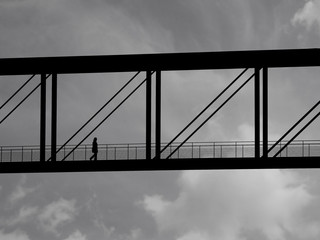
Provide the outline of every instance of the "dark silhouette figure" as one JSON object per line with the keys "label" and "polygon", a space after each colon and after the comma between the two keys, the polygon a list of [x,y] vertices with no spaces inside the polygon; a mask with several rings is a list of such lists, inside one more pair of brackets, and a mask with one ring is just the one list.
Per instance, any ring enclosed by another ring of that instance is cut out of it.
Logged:
{"label": "dark silhouette figure", "polygon": [[92,159],[96,161],[97,160],[98,148],[97,138],[96,137],[93,139],[92,146],[92,152],[93,154],[90,158],[91,161]]}

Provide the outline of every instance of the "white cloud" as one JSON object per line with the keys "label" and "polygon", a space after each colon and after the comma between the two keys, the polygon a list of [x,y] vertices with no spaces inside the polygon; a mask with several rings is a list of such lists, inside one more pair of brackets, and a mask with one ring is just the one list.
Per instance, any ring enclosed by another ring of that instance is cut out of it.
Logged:
{"label": "white cloud", "polygon": [[17,201],[21,200],[26,197],[29,193],[31,193],[36,189],[34,188],[30,188],[24,187],[20,185],[19,185],[12,193],[9,197],[9,201],[12,203],[16,203]]}
{"label": "white cloud", "polygon": [[36,188],[33,188],[24,186],[26,183],[26,175],[22,175],[18,183],[18,184],[14,190],[9,196],[8,199],[11,204],[14,204],[19,201],[23,199],[29,194],[35,191]]}
{"label": "white cloud", "polygon": [[17,231],[17,230],[13,232],[9,233],[4,233],[4,231],[2,230],[0,230],[0,239],[3,240],[30,240],[30,238],[24,233],[20,231]]}
{"label": "white cloud", "polygon": [[206,234],[197,232],[195,232],[192,231],[184,235],[183,236],[178,238],[177,240],[196,240],[194,239],[199,240],[208,240],[212,239]]}
{"label": "white cloud", "polygon": [[75,205],[76,201],[74,200],[66,200],[62,198],[61,199],[46,206],[38,216],[38,219],[43,229],[48,232],[52,232],[58,235],[57,228],[64,224],[68,223],[73,221],[75,216],[77,212]]}
{"label": "white cloud", "polygon": [[[237,139],[245,141],[253,141],[254,137],[254,126],[251,124],[247,123],[243,123],[239,125],[237,129],[238,129],[238,136],[234,137]],[[276,133],[270,132],[270,129],[268,135],[268,140],[270,141],[274,141],[279,139],[280,137],[280,135]],[[260,133],[261,138],[262,138],[263,134],[261,128]],[[262,125],[262,119],[260,125],[261,127]],[[269,129],[270,127],[270,122],[269,124]]]}
{"label": "white cloud", "polygon": [[[78,213],[78,211],[75,206],[76,202],[75,200],[68,200],[61,198],[60,199],[49,204],[48,204],[41,208],[37,206],[23,206],[13,215],[6,218],[0,218],[0,225],[6,227],[18,227],[25,224],[32,224],[39,229],[45,232],[49,232],[55,234],[58,238],[60,235],[60,230],[62,226],[73,221]],[[76,231],[74,234],[70,235],[69,239],[74,239],[70,237],[80,237],[79,232]],[[80,236],[85,237],[84,234]],[[82,240],[84,238],[78,238]],[[1,240],[3,239],[0,237]]]}
{"label": "white cloud", "polygon": [[158,195],[155,195],[151,196],[145,196],[144,202],[143,203],[145,207],[146,210],[152,213],[152,215],[157,216],[161,215],[166,209],[170,204],[170,202],[165,201],[162,196]]}
{"label": "white cloud", "polygon": [[87,239],[86,235],[82,234],[79,230],[76,230],[75,232],[70,235],[70,236],[65,239],[66,240],[85,240]]}
{"label": "white cloud", "polygon": [[312,26],[315,26],[320,27],[320,0],[310,0],[305,3],[304,7],[298,10],[295,14],[291,21],[293,25],[295,25],[300,24],[304,26],[309,30],[310,30]]}
{"label": "white cloud", "polygon": [[252,125],[244,123],[245,124],[241,124],[238,128],[238,131],[240,136],[240,140],[251,141],[253,140],[254,136],[254,129]]}
{"label": "white cloud", "polygon": [[11,218],[10,218],[5,222],[10,226],[18,224],[25,223],[28,221],[33,221],[34,217],[39,213],[39,211],[38,207],[29,207],[23,206],[19,211],[19,213]]}
{"label": "white cloud", "polygon": [[73,200],[68,200],[61,198],[60,199],[44,206],[45,207],[31,206],[23,206],[14,214],[6,218],[0,218],[0,225],[8,227],[19,226],[25,224],[30,224],[34,223],[36,227],[44,231],[53,233],[57,236],[61,235],[58,230],[62,226],[73,221],[78,212],[75,205],[77,201]]}
{"label": "white cloud", "polygon": [[186,171],[182,173],[180,180],[180,193],[178,198],[173,201],[164,200],[159,196],[146,196],[143,202],[146,211],[151,213],[161,231],[172,231],[176,233],[179,239],[190,239],[195,236],[201,239],[214,239],[229,240],[242,238],[246,230],[257,230],[270,240],[284,240],[287,233],[300,237],[309,236],[305,239],[313,239],[319,237],[319,223],[309,223],[301,221],[301,214],[305,207],[314,199],[306,190],[304,185],[300,183],[298,178],[290,172],[278,170],[248,170],[246,171]]}

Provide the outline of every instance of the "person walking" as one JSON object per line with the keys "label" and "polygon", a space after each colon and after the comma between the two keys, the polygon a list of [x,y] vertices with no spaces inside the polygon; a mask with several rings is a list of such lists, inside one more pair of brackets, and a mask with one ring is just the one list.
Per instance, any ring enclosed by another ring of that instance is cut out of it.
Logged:
{"label": "person walking", "polygon": [[93,154],[90,158],[90,162],[92,159],[96,161],[97,160],[98,148],[97,138],[96,137],[93,139],[92,146],[92,152]]}

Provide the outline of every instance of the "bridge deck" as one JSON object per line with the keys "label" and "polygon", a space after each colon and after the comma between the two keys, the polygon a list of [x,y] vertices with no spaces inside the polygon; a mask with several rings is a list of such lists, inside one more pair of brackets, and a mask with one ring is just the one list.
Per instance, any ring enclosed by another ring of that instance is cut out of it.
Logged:
{"label": "bridge deck", "polygon": [[195,159],[145,160],[128,160],[116,161],[112,160],[108,161],[80,161],[48,162],[8,162],[0,163],[0,173],[31,173],[62,172],[89,172],[112,171],[153,171],[176,170],[220,170],[243,169],[287,169],[320,168],[320,162],[318,157],[305,157],[302,159],[299,157],[282,157],[284,158],[265,159],[245,158],[241,159],[237,158],[219,159]]}
{"label": "bridge deck", "polygon": [[[99,144],[99,152],[97,161],[90,161],[91,154],[91,144],[79,146],[69,157],[65,158],[66,155],[71,152],[74,146],[65,146],[57,155],[57,162],[50,162],[50,145],[46,152],[46,162],[40,162],[39,155],[40,150],[38,146],[26,146],[0,147],[0,173],[46,172],[72,172],[95,171],[133,171],[156,170],[211,169],[249,169],[272,168],[307,168],[320,167],[320,163],[318,159],[320,156],[320,140],[295,140],[276,158],[271,158],[286,142],[281,142],[279,147],[274,148],[269,154],[268,158],[254,158],[254,142],[248,141],[224,142],[191,142],[187,143],[169,159],[165,159],[179,143],[174,143],[163,152],[160,159],[146,159],[145,154],[145,144]],[[269,142],[269,147],[273,146],[273,142]],[[154,145],[152,154],[154,155]]]}

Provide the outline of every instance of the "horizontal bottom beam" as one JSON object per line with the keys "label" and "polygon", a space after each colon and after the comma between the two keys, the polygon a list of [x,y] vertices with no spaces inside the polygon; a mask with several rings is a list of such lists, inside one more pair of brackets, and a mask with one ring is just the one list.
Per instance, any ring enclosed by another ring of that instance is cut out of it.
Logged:
{"label": "horizontal bottom beam", "polygon": [[255,169],[289,169],[320,168],[320,162],[318,157],[280,157],[282,158],[270,159],[262,159],[258,160],[254,158],[242,158],[204,159],[154,160],[134,160],[84,161],[44,162],[4,162],[0,163],[0,173],[42,173],[81,172],[97,172],[128,171],[159,171],[182,170],[220,170]]}

